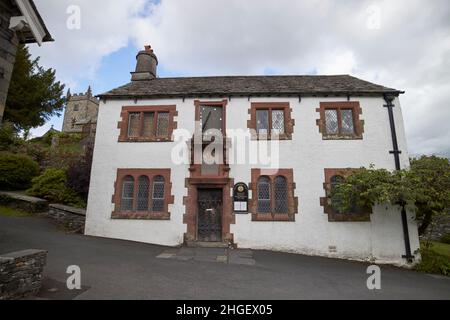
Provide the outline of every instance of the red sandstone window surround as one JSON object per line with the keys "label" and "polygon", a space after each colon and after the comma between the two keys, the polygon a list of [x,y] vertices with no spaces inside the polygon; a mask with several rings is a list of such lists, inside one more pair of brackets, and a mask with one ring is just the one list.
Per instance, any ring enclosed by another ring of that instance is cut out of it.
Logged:
{"label": "red sandstone window surround", "polygon": [[295,197],[294,192],[296,187],[293,178],[293,169],[266,170],[260,169],[252,169],[251,175],[253,181],[249,184],[252,191],[252,198],[250,201],[249,210],[252,214],[252,221],[295,221],[295,216],[298,212],[298,198]]}
{"label": "red sandstone window surround", "polygon": [[162,142],[173,141],[172,136],[173,130],[177,128],[177,124],[174,119],[178,114],[174,105],[168,106],[126,106],[122,108],[121,116],[122,120],[118,123],[118,127],[120,130],[119,142]]}
{"label": "red sandstone window surround", "polygon": [[324,140],[347,139],[351,140],[354,139],[362,139],[364,131],[364,121],[359,118],[362,113],[359,102],[353,101],[347,102],[320,102],[320,108],[315,111],[320,112],[320,119],[317,120],[317,124],[319,128],[320,133],[322,133]]}
{"label": "red sandstone window surround", "polygon": [[260,140],[269,140],[273,138],[272,135],[278,135],[278,139],[283,140],[288,140],[292,139],[295,122],[291,117],[292,110],[288,102],[273,102],[271,103],[252,103],[249,112],[251,118],[248,122],[248,128],[252,130],[252,138]]}
{"label": "red sandstone window surround", "polygon": [[325,179],[324,188],[326,196],[320,199],[321,206],[324,207],[324,213],[328,215],[329,222],[369,222],[371,218],[370,216],[372,212],[371,208],[360,209],[355,206],[350,212],[340,212],[336,208],[338,204],[338,199],[332,199],[331,194],[333,188],[340,183],[344,182],[346,177],[348,177],[353,172],[359,169],[352,169],[348,168],[346,169],[325,169]]}
{"label": "red sandstone window surround", "polygon": [[115,185],[115,193],[112,200],[115,206],[115,210],[112,214],[112,219],[132,219],[155,220],[170,220],[170,215],[168,208],[169,204],[174,204],[174,198],[171,194],[170,169],[118,169]]}

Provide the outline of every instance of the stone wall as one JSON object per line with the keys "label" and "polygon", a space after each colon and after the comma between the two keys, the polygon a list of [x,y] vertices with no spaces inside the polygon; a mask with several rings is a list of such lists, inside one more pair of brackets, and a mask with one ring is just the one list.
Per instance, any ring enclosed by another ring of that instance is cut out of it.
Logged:
{"label": "stone wall", "polygon": [[63,205],[57,204],[51,204],[49,207],[49,211],[48,216],[56,221],[56,223],[65,227],[68,231],[78,233],[84,233],[84,229],[86,217],[86,211],[83,209],[75,208]]}
{"label": "stone wall", "polygon": [[48,209],[48,202],[42,199],[28,196],[11,192],[0,192],[0,205],[4,205],[9,207],[26,211],[32,213],[37,213],[46,212]]}
{"label": "stone wall", "polygon": [[29,296],[37,294],[41,288],[43,276],[43,272],[47,257],[47,251],[37,250],[27,250],[23,251],[6,254],[0,256],[0,300],[9,300],[25,298]]}
{"label": "stone wall", "polygon": [[10,17],[14,15],[19,15],[16,8],[13,7],[10,0],[0,0],[0,125],[2,121],[8,91],[16,55],[17,47],[19,41],[14,32],[9,29],[9,25]]}

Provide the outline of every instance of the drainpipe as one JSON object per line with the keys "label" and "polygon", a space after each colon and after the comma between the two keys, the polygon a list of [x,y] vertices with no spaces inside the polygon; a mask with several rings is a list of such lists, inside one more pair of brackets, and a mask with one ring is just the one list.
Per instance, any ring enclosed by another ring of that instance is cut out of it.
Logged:
{"label": "drainpipe", "polygon": [[[386,107],[388,111],[390,125],[393,145],[393,150],[388,153],[395,155],[394,156],[396,170],[401,170],[400,155],[403,152],[399,150],[396,129],[393,108],[396,106],[392,103],[396,96],[390,95],[384,95],[384,99],[387,104],[383,107]],[[405,259],[412,264],[414,257],[411,252],[411,248],[410,244],[408,224],[406,208],[406,203],[400,203],[401,208],[402,208],[401,212],[403,231],[405,246],[406,254],[402,256]]]}

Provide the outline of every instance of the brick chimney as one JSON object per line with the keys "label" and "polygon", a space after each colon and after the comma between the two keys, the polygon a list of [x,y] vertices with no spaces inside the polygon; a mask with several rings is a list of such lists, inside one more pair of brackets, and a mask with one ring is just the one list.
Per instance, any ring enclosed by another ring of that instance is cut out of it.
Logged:
{"label": "brick chimney", "polygon": [[152,49],[151,46],[147,45],[144,50],[139,52],[136,57],[137,63],[135,72],[131,72],[132,75],[131,80],[134,81],[151,80],[156,78],[157,72],[156,74],[158,62],[157,58]]}

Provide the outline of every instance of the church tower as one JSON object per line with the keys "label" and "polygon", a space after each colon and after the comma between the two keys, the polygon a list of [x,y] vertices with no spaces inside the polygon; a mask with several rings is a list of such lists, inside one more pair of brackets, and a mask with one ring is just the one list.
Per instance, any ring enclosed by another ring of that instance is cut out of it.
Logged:
{"label": "church tower", "polygon": [[67,95],[67,100],[64,117],[62,132],[69,133],[85,133],[86,131],[95,132],[97,121],[99,102],[97,98],[92,95],[93,94],[90,85],[86,93],[76,94],[72,95],[69,88]]}

